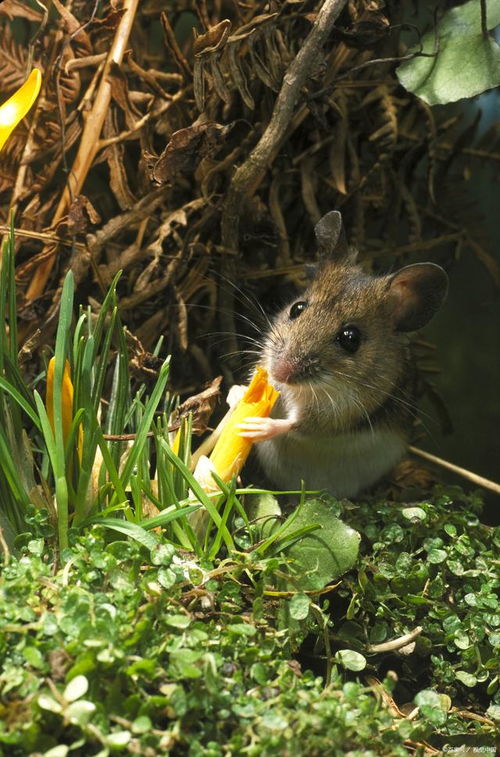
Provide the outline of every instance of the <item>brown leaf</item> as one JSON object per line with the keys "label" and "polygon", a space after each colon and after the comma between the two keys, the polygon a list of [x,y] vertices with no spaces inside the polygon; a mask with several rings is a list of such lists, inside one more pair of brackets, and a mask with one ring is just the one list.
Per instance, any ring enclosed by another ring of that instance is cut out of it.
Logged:
{"label": "brown leaf", "polygon": [[166,12],[161,13],[160,18],[163,28],[167,44],[173,57],[176,61],[180,69],[184,71],[190,78],[191,74],[191,68],[189,63],[179,46],[174,30],[171,25]]}
{"label": "brown leaf", "polygon": [[239,46],[232,44],[227,46],[226,51],[229,67],[233,81],[240,94],[243,101],[248,108],[253,110],[255,106],[255,101],[248,87],[248,80],[247,75],[243,68],[243,60],[241,56]]}
{"label": "brown leaf", "polygon": [[268,14],[263,14],[255,16],[251,21],[238,28],[228,39],[228,41],[233,42],[239,41],[244,39],[255,32],[257,28],[271,21],[277,17],[279,13],[270,13]]}
{"label": "brown leaf", "polygon": [[274,91],[279,91],[279,87],[273,77],[273,74],[267,66],[265,60],[265,53],[259,50],[259,40],[254,37],[249,37],[248,43],[252,67],[258,77],[266,86]]}
{"label": "brown leaf", "polygon": [[230,104],[232,100],[232,94],[224,79],[224,75],[219,65],[220,57],[218,56],[210,56],[210,74],[212,78],[214,89],[221,100],[228,104]]}
{"label": "brown leaf", "polygon": [[199,393],[190,397],[181,404],[176,410],[172,419],[173,424],[179,423],[182,419],[192,413],[192,429],[194,434],[204,434],[208,427],[208,422],[220,396],[220,388],[223,378],[222,376],[218,376],[203,390]]}
{"label": "brown leaf", "polygon": [[109,78],[112,85],[112,98],[118,104],[125,116],[126,123],[128,128],[134,128],[137,119],[142,116],[141,112],[133,103],[130,98],[127,79],[120,66],[113,62],[110,67]]}
{"label": "brown leaf", "polygon": [[143,380],[147,377],[156,379],[159,371],[163,362],[161,359],[144,349],[143,345],[136,335],[127,329],[125,329],[126,338],[128,343],[129,349],[132,354],[130,361],[130,366],[136,376]]}
{"label": "brown leaf", "polygon": [[88,229],[89,222],[94,225],[100,222],[100,217],[90,201],[85,195],[79,195],[71,204],[68,212],[67,221],[68,234],[75,235],[85,233]]}
{"label": "brown leaf", "polygon": [[64,24],[65,31],[67,31],[76,42],[85,49],[87,53],[90,53],[91,45],[88,35],[84,28],[84,25],[58,0],[52,0],[52,2],[60,16]]}
{"label": "brown leaf", "polygon": [[[104,154],[110,173],[110,187],[122,211],[132,208],[136,201],[134,195],[129,185],[124,163],[124,152],[125,148],[123,143],[114,143],[105,149]],[[104,127],[104,135],[106,138],[114,136],[118,130],[114,124],[113,111],[108,113]]]}
{"label": "brown leaf", "polygon": [[202,113],[204,112],[206,101],[206,79],[205,72],[206,64],[205,59],[202,56],[195,58],[193,70],[193,90],[197,109]]}
{"label": "brown leaf", "polygon": [[231,127],[218,124],[212,121],[197,123],[173,133],[167,147],[153,165],[150,155],[145,156],[148,162],[148,168],[151,173],[151,178],[158,183],[162,184],[172,180],[177,174],[192,173],[201,159],[219,147]]}
{"label": "brown leaf", "polygon": [[335,102],[339,112],[339,118],[335,127],[335,137],[329,149],[329,162],[331,175],[335,188],[343,195],[347,194],[346,175],[347,141],[349,126],[347,100],[345,93],[340,92]]}
{"label": "brown leaf", "polygon": [[231,21],[228,19],[224,19],[204,33],[196,36],[193,43],[193,51],[195,56],[198,56],[216,51],[224,45],[231,29]]}
{"label": "brown leaf", "polygon": [[33,21],[39,23],[42,21],[43,17],[42,13],[28,6],[26,2],[21,2],[21,0],[3,0],[0,4],[0,15],[4,14],[10,19],[17,17],[18,18],[23,18],[28,21]]}
{"label": "brown leaf", "polygon": [[429,490],[440,480],[436,476],[430,469],[415,461],[409,458],[405,458],[393,468],[390,474],[390,481],[400,489],[416,488],[420,489]]}
{"label": "brown leaf", "polygon": [[0,50],[0,78],[2,89],[2,100],[5,99],[5,94],[21,86],[26,79],[26,69],[28,57],[28,48],[24,45],[18,44],[12,35],[11,28],[7,25],[0,25],[0,37],[1,41]]}

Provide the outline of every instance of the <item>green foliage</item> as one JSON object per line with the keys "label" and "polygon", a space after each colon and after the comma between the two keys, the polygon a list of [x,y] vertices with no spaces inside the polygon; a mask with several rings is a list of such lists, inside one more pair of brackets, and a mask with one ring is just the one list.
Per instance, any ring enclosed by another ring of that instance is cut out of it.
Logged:
{"label": "green foliage", "polygon": [[337,518],[332,517],[332,505],[321,500],[307,500],[302,508],[297,509],[295,519],[290,523],[286,523],[281,535],[282,539],[289,539],[294,530],[317,524],[319,528],[311,533],[307,533],[287,549],[287,555],[295,561],[300,575],[298,586],[303,589],[319,589],[342,575],[354,565],[357,560],[360,534]]}
{"label": "green foliage", "polygon": [[[34,752],[55,756],[117,753],[214,755],[233,754],[272,755],[292,751],[299,755],[406,755],[408,746],[429,742],[437,748],[467,744],[493,753],[494,725],[500,706],[498,690],[499,599],[498,558],[499,533],[478,523],[474,501],[452,490],[412,507],[373,502],[348,512],[350,519],[362,534],[362,554],[356,571],[347,575],[328,604],[319,594],[279,590],[280,579],[296,562],[279,553],[242,553],[220,563],[198,562],[157,535],[155,545],[144,546],[134,540],[110,542],[102,527],[94,526],[65,552],[65,567],[55,574],[42,537],[47,523],[41,512],[32,514],[32,528],[39,536],[28,541],[20,556],[4,566],[0,582],[0,648],[4,662],[0,678],[0,746],[11,757]],[[290,660],[306,637],[313,635],[330,665],[330,684]],[[423,628],[411,653],[372,651],[372,647],[408,632],[418,624]],[[385,680],[386,703],[374,696],[369,679],[394,669]],[[418,710],[408,720],[387,704],[392,694],[400,706],[410,701]],[[466,701],[471,702],[481,721],[462,716]],[[330,500],[331,511],[339,513],[342,506]]]}
{"label": "green foliage", "polygon": [[460,720],[453,712],[453,708],[470,707],[480,712],[500,703],[500,578],[498,569],[500,549],[500,531],[481,524],[477,518],[478,499],[464,495],[460,490],[437,490],[433,499],[406,508],[390,502],[364,505],[352,512],[350,521],[361,532],[363,556],[356,577],[349,577],[340,591],[348,603],[348,609],[336,632],[339,643],[349,642],[355,650],[366,652],[367,643],[375,647],[421,626],[422,632],[416,637],[414,650],[409,654],[382,652],[369,656],[369,663],[379,665],[383,657],[398,670],[401,690],[430,689],[427,700],[437,691],[455,706],[449,711],[436,711],[434,724],[442,734],[454,734]]}
{"label": "green foliage", "polygon": [[[129,359],[125,331],[120,323],[116,293],[119,274],[115,278],[95,317],[89,309],[80,311],[78,319],[74,318],[74,285],[71,271],[67,274],[62,291],[56,339],[52,408],[47,408],[37,387],[40,377],[33,383],[25,381],[19,366],[17,348],[15,288],[13,257],[13,232],[3,249],[0,279],[0,311],[6,316],[0,328],[0,485],[2,492],[0,507],[0,527],[10,550],[30,537],[25,531],[33,505],[48,510],[53,532],[63,553],[69,542],[71,528],[85,528],[98,519],[108,527],[148,545],[155,544],[152,528],[162,527],[175,543],[200,555],[205,549],[215,556],[222,542],[228,549],[234,546],[226,524],[219,514],[227,496],[217,497],[214,503],[196,482],[185,463],[190,443],[189,422],[184,430],[180,457],[173,454],[168,441],[170,399],[165,390],[169,374],[169,360],[164,362],[153,385],[143,383],[133,385],[129,371]],[[210,516],[203,543],[195,536],[187,517],[203,504]],[[73,408],[63,396],[64,367],[68,360],[74,389]],[[108,434],[133,436],[130,442],[104,439],[103,428]],[[153,518],[143,517],[143,510],[148,503],[159,512]],[[63,435],[63,418],[69,416],[72,421],[68,439]],[[237,502],[233,499],[226,509],[226,521]],[[54,420],[53,428],[48,417],[51,409]],[[155,451],[156,469],[151,464]]]}
{"label": "green foliage", "polygon": [[[397,70],[397,75],[402,85],[431,105],[448,103],[479,94],[500,84],[500,47],[490,35],[482,36],[480,0],[470,0],[465,3],[446,12],[435,28],[425,34],[422,39],[422,50],[428,57],[416,57],[401,64]],[[500,24],[500,4],[495,0],[490,0],[486,2],[487,12],[487,29],[491,30]]]}

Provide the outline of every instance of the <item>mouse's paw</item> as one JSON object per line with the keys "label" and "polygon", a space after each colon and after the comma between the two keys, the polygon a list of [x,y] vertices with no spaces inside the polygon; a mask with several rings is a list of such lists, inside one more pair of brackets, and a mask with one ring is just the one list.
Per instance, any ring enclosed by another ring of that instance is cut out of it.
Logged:
{"label": "mouse's paw", "polygon": [[268,417],[246,417],[243,422],[238,424],[239,431],[239,435],[249,439],[254,442],[260,442],[268,440],[276,436],[287,432],[291,430],[293,426],[293,421],[289,419],[276,419]]}

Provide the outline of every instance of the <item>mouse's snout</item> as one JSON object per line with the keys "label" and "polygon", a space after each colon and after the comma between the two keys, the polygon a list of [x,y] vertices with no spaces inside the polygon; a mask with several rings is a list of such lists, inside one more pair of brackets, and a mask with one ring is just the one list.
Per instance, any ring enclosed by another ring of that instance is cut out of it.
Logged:
{"label": "mouse's snout", "polygon": [[280,357],[272,360],[270,373],[272,378],[281,383],[287,383],[293,380],[296,370],[296,366],[293,361],[285,357]]}
{"label": "mouse's snout", "polygon": [[269,372],[271,379],[284,384],[296,384],[312,378],[316,372],[318,367],[318,360],[311,358],[306,359],[304,358],[285,356],[279,356],[272,359]]}

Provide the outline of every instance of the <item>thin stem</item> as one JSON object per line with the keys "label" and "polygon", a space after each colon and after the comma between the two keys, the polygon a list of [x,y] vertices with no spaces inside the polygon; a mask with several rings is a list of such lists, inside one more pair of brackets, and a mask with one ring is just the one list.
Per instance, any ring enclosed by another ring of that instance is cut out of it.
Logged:
{"label": "thin stem", "polygon": [[487,15],[487,4],[486,0],[480,0],[481,18],[481,25],[482,35],[485,40],[488,36]]}
{"label": "thin stem", "polygon": [[447,469],[480,486],[496,493],[500,495],[500,485],[473,472],[456,465],[414,446],[409,446],[408,448],[411,453]]}

